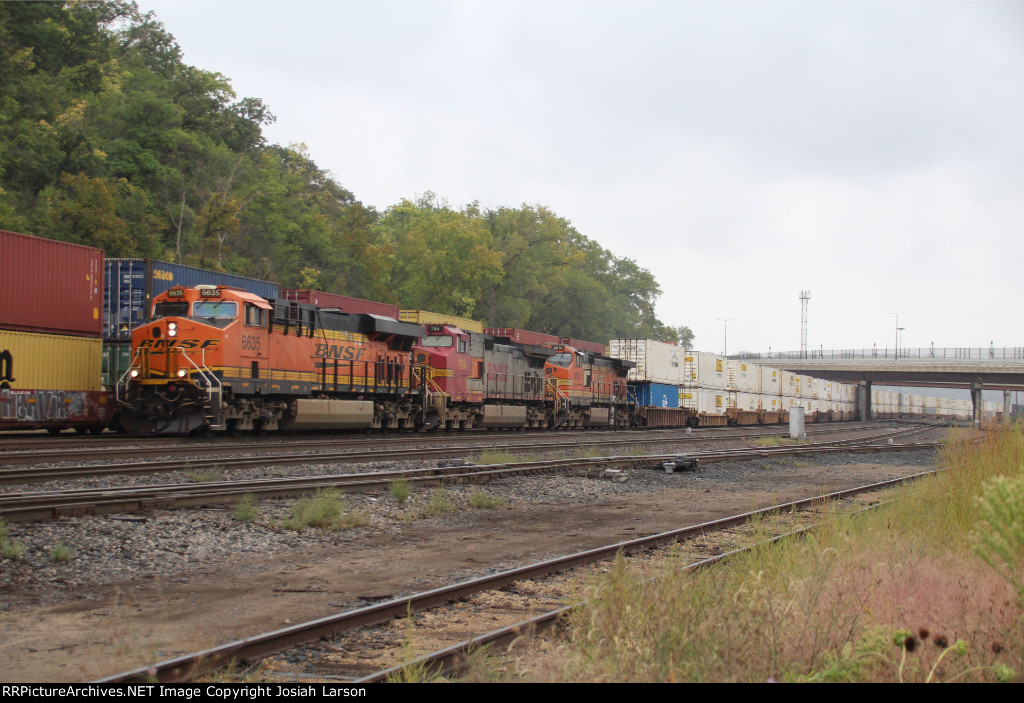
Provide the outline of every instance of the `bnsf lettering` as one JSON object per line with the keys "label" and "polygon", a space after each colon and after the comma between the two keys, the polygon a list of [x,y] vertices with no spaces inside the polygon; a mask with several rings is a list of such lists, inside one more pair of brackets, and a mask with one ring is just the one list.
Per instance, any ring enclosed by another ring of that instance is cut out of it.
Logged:
{"label": "bnsf lettering", "polygon": [[155,350],[177,347],[188,349],[205,349],[218,346],[220,340],[214,339],[203,340],[193,339],[144,339],[139,343],[139,347]]}
{"label": "bnsf lettering", "polygon": [[345,360],[362,360],[365,351],[365,347],[357,347],[346,345],[340,345],[318,344],[316,348],[315,356],[319,358],[327,358]]}

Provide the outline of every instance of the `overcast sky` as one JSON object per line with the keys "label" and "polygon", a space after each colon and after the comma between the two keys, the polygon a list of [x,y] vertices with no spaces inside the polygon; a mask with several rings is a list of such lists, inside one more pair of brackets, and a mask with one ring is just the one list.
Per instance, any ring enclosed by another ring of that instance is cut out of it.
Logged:
{"label": "overcast sky", "polygon": [[306,143],[311,158],[363,202],[380,210],[429,190],[458,207],[477,200],[483,208],[543,204],[616,255],[632,258],[654,273],[664,292],[657,309],[663,322],[691,326],[699,350],[722,352],[727,323],[729,352],[800,348],[800,290],[809,290],[809,345],[814,348],[893,347],[899,315],[903,346],[1024,346],[1024,280],[1019,279],[1024,249],[1024,2],[410,2],[139,0],[177,38],[188,63],[228,76],[239,96],[259,96],[278,118],[264,133],[272,143]]}

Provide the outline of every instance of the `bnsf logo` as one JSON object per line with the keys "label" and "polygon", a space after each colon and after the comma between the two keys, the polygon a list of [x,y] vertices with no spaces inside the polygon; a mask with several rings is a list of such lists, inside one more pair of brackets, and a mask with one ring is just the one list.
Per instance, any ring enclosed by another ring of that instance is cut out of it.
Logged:
{"label": "bnsf logo", "polygon": [[326,358],[346,360],[362,360],[364,352],[366,351],[365,347],[356,347],[348,345],[340,345],[318,344],[314,355],[319,358]]}
{"label": "bnsf logo", "polygon": [[162,339],[144,339],[139,344],[139,348],[158,350],[175,347],[180,347],[186,349],[205,349],[218,346],[220,340],[214,339],[203,340],[193,339]]}

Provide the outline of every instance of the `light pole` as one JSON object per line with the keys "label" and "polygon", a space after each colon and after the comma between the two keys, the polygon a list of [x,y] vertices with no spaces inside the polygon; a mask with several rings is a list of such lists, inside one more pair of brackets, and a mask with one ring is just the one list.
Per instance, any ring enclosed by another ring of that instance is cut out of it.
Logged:
{"label": "light pole", "polygon": [[716,318],[724,323],[724,343],[723,356],[727,356],[727,328],[728,322],[734,321],[736,319],[730,318],[731,319]]}
{"label": "light pole", "polygon": [[908,313],[902,312],[889,312],[886,314],[895,315],[896,317],[896,345],[894,354],[895,358],[898,358],[899,342],[899,333],[902,328],[899,327],[899,315],[905,315]]}

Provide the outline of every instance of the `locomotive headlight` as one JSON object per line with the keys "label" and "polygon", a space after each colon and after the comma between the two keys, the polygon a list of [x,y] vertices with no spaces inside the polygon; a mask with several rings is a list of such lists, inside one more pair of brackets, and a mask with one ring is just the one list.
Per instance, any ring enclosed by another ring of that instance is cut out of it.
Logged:
{"label": "locomotive headlight", "polygon": [[187,369],[182,368],[177,370],[177,377],[182,378],[186,377],[187,373]]}
{"label": "locomotive headlight", "polygon": [[169,337],[175,337],[177,334],[177,322],[168,322],[167,333]]}
{"label": "locomotive headlight", "polygon": [[140,369],[134,368],[130,370],[130,374],[129,374],[131,378],[137,378],[139,375],[139,370]]}

